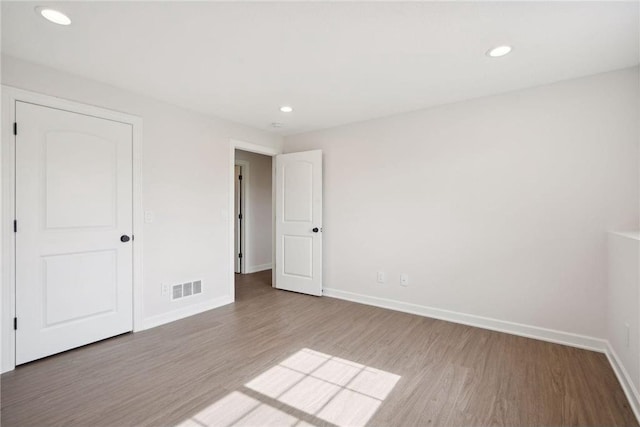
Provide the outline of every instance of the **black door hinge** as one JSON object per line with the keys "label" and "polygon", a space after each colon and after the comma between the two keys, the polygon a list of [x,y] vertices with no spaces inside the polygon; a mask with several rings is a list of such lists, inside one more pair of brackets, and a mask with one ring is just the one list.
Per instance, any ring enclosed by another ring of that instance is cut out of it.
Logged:
{"label": "black door hinge", "polygon": [[243,178],[243,176],[241,175],[239,175],[239,180],[242,180]]}
{"label": "black door hinge", "polygon": [[13,134],[16,135],[17,135],[17,122],[14,122],[13,125]]}
{"label": "black door hinge", "polygon": [[14,330],[17,330],[17,317],[14,317]]}
{"label": "black door hinge", "polygon": [[239,253],[238,257],[241,258],[243,258],[243,254],[241,253]]}
{"label": "black door hinge", "polygon": [[243,215],[241,214],[239,214],[238,218],[241,219],[243,219]]}
{"label": "black door hinge", "polygon": [[17,220],[15,220],[14,219],[13,224],[14,233],[17,233]]}

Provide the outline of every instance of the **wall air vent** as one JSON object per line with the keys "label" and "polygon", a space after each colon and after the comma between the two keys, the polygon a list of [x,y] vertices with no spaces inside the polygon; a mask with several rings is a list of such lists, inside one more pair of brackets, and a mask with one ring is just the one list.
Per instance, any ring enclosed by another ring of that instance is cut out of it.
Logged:
{"label": "wall air vent", "polygon": [[173,285],[172,288],[172,299],[179,299],[183,297],[182,285]]}
{"label": "wall air vent", "polygon": [[200,294],[202,291],[202,284],[201,280],[198,280],[193,282],[193,294]]}
{"label": "wall air vent", "polygon": [[201,279],[196,281],[183,283],[184,284],[176,284],[171,287],[172,290],[171,299],[174,300],[180,299],[203,293],[202,292],[202,283]]}
{"label": "wall air vent", "polygon": [[192,282],[188,282],[183,284],[183,296],[186,297],[192,295]]}

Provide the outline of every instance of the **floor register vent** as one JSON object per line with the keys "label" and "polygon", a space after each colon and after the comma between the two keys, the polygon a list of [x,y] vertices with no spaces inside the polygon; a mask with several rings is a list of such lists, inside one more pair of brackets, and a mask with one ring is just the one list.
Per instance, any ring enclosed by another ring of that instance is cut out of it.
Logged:
{"label": "floor register vent", "polygon": [[202,284],[201,280],[196,280],[198,281],[189,282],[172,286],[172,300],[175,300],[195,295],[202,293]]}

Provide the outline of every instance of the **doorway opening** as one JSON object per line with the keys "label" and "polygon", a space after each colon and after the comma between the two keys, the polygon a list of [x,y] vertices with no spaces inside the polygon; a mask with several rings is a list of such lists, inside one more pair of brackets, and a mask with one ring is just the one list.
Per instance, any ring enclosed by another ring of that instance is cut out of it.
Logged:
{"label": "doorway opening", "polygon": [[236,149],[234,153],[234,270],[235,274],[250,274],[272,269],[273,255],[273,197],[272,174],[272,156]]}
{"label": "doorway opening", "polygon": [[[266,275],[271,279],[262,281],[274,288],[276,283],[274,275],[275,255],[274,230],[275,232],[274,209],[275,192],[272,184],[275,180],[275,156],[281,154],[281,149],[255,144],[240,140],[230,139],[229,144],[229,207],[228,211],[229,219],[229,270],[230,274],[228,283],[231,300],[236,301],[236,281],[242,278],[245,282],[251,278],[252,271],[258,273],[262,276]],[[257,248],[261,255],[252,257],[253,252],[250,248],[256,249],[252,239],[254,232],[252,228],[253,222],[251,200],[256,196],[251,194],[255,184],[266,185],[259,178],[265,181],[264,164],[270,163],[266,180],[270,190],[269,197],[265,200],[264,190],[256,190],[262,201],[258,202],[259,210],[263,214],[265,203],[271,206],[269,210],[269,223],[265,222],[263,217],[256,222],[258,226],[267,229],[260,233],[263,240],[265,235],[270,236],[267,241],[270,249],[269,258],[264,258],[265,251],[263,247]],[[257,160],[251,161],[254,155]],[[253,169],[255,169],[255,183]]]}
{"label": "doorway opening", "polygon": [[[280,149],[230,139],[229,165],[229,265],[229,294],[232,301],[236,301],[236,277],[254,273],[271,277],[270,287],[317,296],[322,296],[322,150],[315,150],[282,154]],[[263,187],[268,183],[267,190],[261,188],[262,201],[256,201],[262,211],[262,220],[253,212],[254,186]],[[270,184],[266,169],[258,176],[253,158],[266,158],[270,161]],[[271,215],[268,222],[264,219],[267,213]]]}

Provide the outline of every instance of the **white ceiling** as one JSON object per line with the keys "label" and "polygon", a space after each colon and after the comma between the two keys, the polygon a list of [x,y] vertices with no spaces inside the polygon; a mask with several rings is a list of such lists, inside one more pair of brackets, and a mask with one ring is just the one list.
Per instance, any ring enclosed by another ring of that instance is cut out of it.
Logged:
{"label": "white ceiling", "polygon": [[[632,66],[639,63],[639,10],[637,2],[502,2],[322,3],[105,2],[2,2],[2,51],[7,54],[91,78],[201,112],[283,134],[293,134],[566,79]],[[58,8],[70,16],[74,23],[67,28],[51,24],[35,14],[34,7],[41,4]],[[509,43],[515,47],[510,55],[495,60],[484,54],[492,46]],[[291,104],[296,110],[288,115],[278,110],[280,105]],[[271,122],[284,122],[284,128],[272,129]]]}

